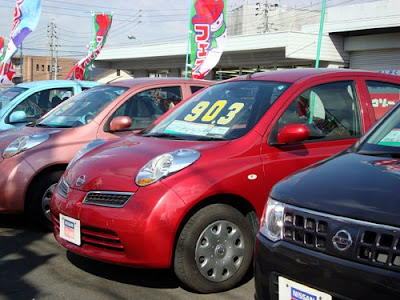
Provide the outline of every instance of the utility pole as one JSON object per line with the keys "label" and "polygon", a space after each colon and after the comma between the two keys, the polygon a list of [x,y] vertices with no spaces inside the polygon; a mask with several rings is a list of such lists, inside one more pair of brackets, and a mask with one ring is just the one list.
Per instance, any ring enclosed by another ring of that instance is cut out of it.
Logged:
{"label": "utility pole", "polygon": [[59,45],[58,44],[57,27],[55,23],[54,18],[48,25],[47,33],[48,37],[48,42],[50,54],[50,61],[49,80],[53,79],[53,72],[54,74],[55,79],[57,79],[58,71],[58,49]]}
{"label": "utility pole", "polygon": [[263,33],[268,32],[270,31],[269,14],[269,12],[275,10],[278,6],[278,4],[277,3],[273,4],[269,4],[268,1],[269,0],[264,0],[264,3],[258,2],[256,4],[256,12],[255,16],[260,16],[258,15],[264,16],[263,18],[264,26],[261,28],[259,29],[263,29]]}

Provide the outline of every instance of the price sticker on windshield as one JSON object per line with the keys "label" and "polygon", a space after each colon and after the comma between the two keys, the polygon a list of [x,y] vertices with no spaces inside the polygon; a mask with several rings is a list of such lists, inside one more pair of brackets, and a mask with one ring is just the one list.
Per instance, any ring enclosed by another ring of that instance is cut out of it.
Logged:
{"label": "price sticker on windshield", "polygon": [[387,146],[391,146],[400,147],[400,129],[396,128],[392,130],[377,144],[380,145]]}
{"label": "price sticker on windshield", "polygon": [[223,110],[227,105],[228,101],[226,100],[219,100],[212,104],[208,101],[201,101],[192,109],[190,113],[185,116],[183,120],[191,122],[200,121],[206,123],[221,125],[228,125],[244,107],[244,103],[236,102],[232,104],[227,107],[228,112],[224,115],[220,115]]}

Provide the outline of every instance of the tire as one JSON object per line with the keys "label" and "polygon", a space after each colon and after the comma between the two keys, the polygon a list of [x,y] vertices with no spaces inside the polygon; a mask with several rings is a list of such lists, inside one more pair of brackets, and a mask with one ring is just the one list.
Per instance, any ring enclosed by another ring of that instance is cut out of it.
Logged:
{"label": "tire", "polygon": [[27,195],[25,209],[26,207],[26,213],[31,220],[32,221],[37,224],[43,229],[47,231],[52,230],[52,224],[50,214],[50,203],[51,197],[53,193],[57,183],[62,175],[64,171],[60,170],[56,171],[42,175],[34,180],[30,189],[30,193]]}
{"label": "tire", "polygon": [[223,204],[212,204],[196,212],[187,222],[184,226],[179,236],[176,247],[174,261],[174,266],[175,274],[184,285],[191,290],[201,293],[213,293],[228,290],[236,286],[245,276],[248,271],[252,261],[254,241],[254,235],[249,224],[243,214],[231,206]]}

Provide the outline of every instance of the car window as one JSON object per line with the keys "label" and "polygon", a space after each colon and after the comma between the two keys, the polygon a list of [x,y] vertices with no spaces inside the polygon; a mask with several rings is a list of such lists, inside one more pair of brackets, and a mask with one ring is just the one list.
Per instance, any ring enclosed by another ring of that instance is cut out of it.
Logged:
{"label": "car window", "polygon": [[[174,86],[172,87],[166,87],[154,88],[143,91],[136,94],[119,107],[109,120],[110,123],[113,118],[120,116],[127,116],[131,118],[132,123],[131,127],[125,130],[132,130],[145,128],[149,125],[164,113],[173,107],[182,100],[182,92],[180,86]],[[106,130],[110,127],[108,122]]]}
{"label": "car window", "polygon": [[11,112],[6,120],[7,123],[9,123],[10,115],[15,112],[19,111],[23,111],[26,115],[25,122],[30,122],[34,121],[58,105],[63,101],[69,98],[73,94],[72,88],[58,88],[56,89],[49,89],[40,91],[33,94],[28,97],[16,106]]}
{"label": "car window", "polygon": [[193,94],[202,89],[206,87],[202,86],[190,86],[191,93]]}
{"label": "car window", "polygon": [[358,151],[363,154],[382,155],[396,155],[395,158],[398,158],[400,154],[400,111],[398,107],[387,117],[373,132],[372,131],[369,135],[363,142]]}
{"label": "car window", "polygon": [[48,115],[37,123],[36,126],[57,127],[77,127],[88,123],[100,113],[108,104],[127,90],[129,88],[114,86],[98,86],[78,94],[60,105]]}
{"label": "car window", "polygon": [[207,139],[225,139],[227,140],[239,138],[248,132],[260,119],[276,100],[291,84],[285,83],[261,81],[236,81],[234,82],[228,82],[215,85],[201,91],[178,108],[166,118],[158,124],[145,130],[142,134],[150,136],[172,136],[176,138],[192,140]]}
{"label": "car window", "polygon": [[27,90],[27,88],[16,87],[13,87],[0,91],[0,109],[4,108],[14,99],[19,95]]}
{"label": "car window", "polygon": [[323,84],[315,86],[303,92],[294,99],[278,120],[275,126],[274,131],[275,136],[283,126],[290,124],[306,124],[310,130],[309,140],[346,138],[355,137],[361,135],[361,130],[358,103],[353,81],[338,82]]}
{"label": "car window", "polygon": [[374,109],[375,118],[378,119],[382,117],[382,115],[392,107],[399,101],[400,97],[400,85],[385,82],[373,81],[366,81],[373,109]]}

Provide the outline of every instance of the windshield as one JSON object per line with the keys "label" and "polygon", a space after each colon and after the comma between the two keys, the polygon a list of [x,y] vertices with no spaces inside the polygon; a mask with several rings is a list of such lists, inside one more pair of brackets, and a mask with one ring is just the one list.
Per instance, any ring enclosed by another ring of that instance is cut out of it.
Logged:
{"label": "windshield", "polygon": [[35,124],[36,126],[66,128],[67,127],[77,127],[89,123],[94,118],[112,101],[128,89],[127,87],[105,86],[98,86],[82,92],[64,102],[60,105],[46,117]]}
{"label": "windshield", "polygon": [[366,139],[358,150],[359,154],[375,155],[379,155],[400,156],[400,110],[398,106],[390,115],[390,116],[381,123],[370,136]]}
{"label": "windshield", "polygon": [[215,85],[204,90],[186,102],[178,108],[170,115],[156,126],[152,126],[143,132],[143,135],[168,138],[175,138],[189,140],[229,140],[239,138],[248,132],[258,121],[284,91],[288,88],[289,84],[285,83],[260,81],[234,81]]}
{"label": "windshield", "polygon": [[0,110],[8,105],[11,101],[12,100],[22,93],[27,90],[27,88],[17,87],[13,87],[0,91]]}

